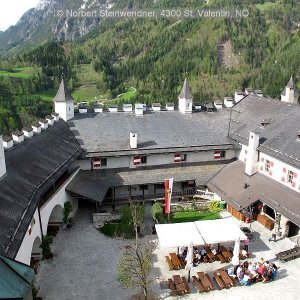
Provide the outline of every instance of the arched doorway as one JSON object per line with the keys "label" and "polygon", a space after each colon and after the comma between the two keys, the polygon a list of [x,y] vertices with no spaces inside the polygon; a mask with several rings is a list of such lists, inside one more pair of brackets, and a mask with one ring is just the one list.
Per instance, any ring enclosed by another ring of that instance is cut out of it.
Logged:
{"label": "arched doorway", "polygon": [[56,205],[53,209],[49,218],[48,224],[47,227],[47,235],[50,235],[55,236],[58,232],[60,228],[63,223],[63,210],[62,206],[58,205]]}
{"label": "arched doorway", "polygon": [[40,237],[36,237],[33,244],[31,254],[30,265],[34,270],[36,274],[38,269],[41,259],[42,261],[42,251],[41,247],[40,249],[41,241]]}

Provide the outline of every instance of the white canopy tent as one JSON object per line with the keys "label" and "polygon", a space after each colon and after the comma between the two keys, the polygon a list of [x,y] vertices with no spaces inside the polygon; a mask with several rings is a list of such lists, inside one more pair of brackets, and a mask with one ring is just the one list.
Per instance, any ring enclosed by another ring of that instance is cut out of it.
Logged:
{"label": "white canopy tent", "polygon": [[184,246],[189,246],[191,242],[195,245],[204,245],[205,243],[195,225],[194,222],[187,222],[185,223],[159,224],[155,225],[160,245],[160,247],[165,248],[172,248]]}
{"label": "white canopy tent", "polygon": [[207,244],[221,243],[228,242],[236,241],[237,239],[246,241],[247,237],[235,222],[229,218],[224,219],[211,220],[201,221],[196,221],[195,224],[202,237]]}
{"label": "white canopy tent", "polygon": [[246,235],[242,232],[237,224],[230,218],[225,218],[227,219],[222,219],[181,223],[163,224],[156,224],[155,226],[161,248],[172,248],[184,246],[188,247],[192,241],[194,246],[208,244],[221,243],[235,241],[238,239],[243,240],[247,239]]}

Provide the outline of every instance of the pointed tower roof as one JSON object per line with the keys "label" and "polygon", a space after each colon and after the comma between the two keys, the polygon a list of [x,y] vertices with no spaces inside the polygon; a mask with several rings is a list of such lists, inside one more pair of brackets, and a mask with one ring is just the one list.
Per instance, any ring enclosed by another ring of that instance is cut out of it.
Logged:
{"label": "pointed tower roof", "polygon": [[295,83],[293,79],[293,78],[292,74],[291,77],[288,83],[287,82],[287,87],[293,89],[295,88]]}
{"label": "pointed tower roof", "polygon": [[69,102],[74,100],[64,81],[62,78],[62,80],[57,93],[53,100],[55,101],[53,102]]}
{"label": "pointed tower roof", "polygon": [[192,95],[189,85],[187,78],[185,78],[183,86],[180,95],[179,93],[179,98],[192,99]]}

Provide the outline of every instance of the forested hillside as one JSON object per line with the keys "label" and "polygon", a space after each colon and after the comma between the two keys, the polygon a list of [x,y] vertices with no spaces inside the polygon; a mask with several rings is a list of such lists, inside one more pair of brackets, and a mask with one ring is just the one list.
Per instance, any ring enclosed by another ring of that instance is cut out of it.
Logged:
{"label": "forested hillside", "polygon": [[246,87],[259,88],[272,97],[278,97],[292,73],[298,82],[300,71],[300,17],[300,2],[295,0],[281,0],[266,2],[262,0],[211,0],[208,5],[203,1],[192,0],[188,1],[158,0],[154,4],[149,1],[139,0],[121,0],[116,2],[119,7],[135,8],[140,7],[191,7],[222,8],[238,6],[249,9],[250,14],[248,18],[236,19],[213,18],[185,19],[106,19],[93,31],[84,37],[72,43],[59,43],[55,41],[40,45],[0,62],[0,110],[1,116],[0,129],[6,133],[27,124],[37,117],[42,117],[51,111],[52,99],[62,76],[66,79],[76,101],[98,101],[104,103],[142,102],[147,103],[176,101],[184,78],[189,78],[195,101],[205,102],[233,94],[235,90]]}

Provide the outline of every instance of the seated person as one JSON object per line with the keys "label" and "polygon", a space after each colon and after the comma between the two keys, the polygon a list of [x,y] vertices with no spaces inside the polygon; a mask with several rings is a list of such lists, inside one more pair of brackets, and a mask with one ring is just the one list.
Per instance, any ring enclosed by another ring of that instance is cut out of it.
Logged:
{"label": "seated person", "polygon": [[235,269],[236,268],[232,266],[231,268],[230,266],[230,268],[226,270],[228,275],[234,277],[235,279],[236,275],[234,273]]}
{"label": "seated person", "polygon": [[203,248],[202,250],[201,248],[200,255],[202,256],[206,256],[207,254],[206,250]]}
{"label": "seated person", "polygon": [[217,253],[217,252],[213,245],[210,245],[210,249],[213,255],[216,255]]}
{"label": "seated person", "polygon": [[185,258],[186,258],[187,254],[187,249],[185,249],[182,254],[182,257]]}
{"label": "seated person", "polygon": [[243,257],[244,258],[248,258],[248,252],[247,251],[243,249],[241,253]]}
{"label": "seated person", "polygon": [[180,246],[179,253],[179,257],[183,257],[183,254],[186,248],[187,247],[182,246],[181,248]]}
{"label": "seated person", "polygon": [[264,271],[265,273],[265,268],[263,264],[259,263],[259,265],[257,271],[257,272],[259,275],[263,275]]}
{"label": "seated person", "polygon": [[251,285],[250,284],[250,279],[249,275],[248,275],[245,273],[242,279],[241,281],[240,279],[241,284],[247,286]]}

